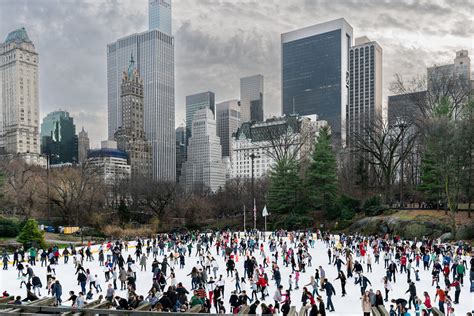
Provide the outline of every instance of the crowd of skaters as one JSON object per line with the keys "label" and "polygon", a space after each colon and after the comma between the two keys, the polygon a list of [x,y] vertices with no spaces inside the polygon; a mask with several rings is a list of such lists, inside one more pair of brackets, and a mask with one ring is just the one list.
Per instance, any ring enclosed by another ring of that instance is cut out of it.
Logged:
{"label": "crowd of skaters", "polygon": [[[154,311],[186,311],[197,305],[201,305],[201,312],[216,313],[237,313],[243,308],[248,309],[248,314],[288,314],[291,306],[304,307],[307,315],[326,315],[336,310],[332,298],[339,293],[343,298],[346,294],[346,283],[351,279],[360,289],[360,293],[352,293],[360,296],[361,315],[370,315],[373,306],[384,305],[391,315],[429,315],[434,305],[447,315],[455,315],[455,306],[460,303],[460,292],[467,287],[467,291],[474,292],[474,259],[471,246],[466,243],[449,244],[430,239],[406,240],[390,236],[332,235],[321,232],[290,232],[281,230],[265,234],[255,231],[240,233],[226,231],[202,233],[195,232],[160,234],[148,239],[137,238],[133,248],[129,248],[129,242],[120,240],[107,242],[98,246],[97,253],[93,253],[92,246],[39,249],[32,247],[28,250],[18,249],[13,254],[3,253],[4,269],[8,269],[10,259],[18,272],[19,288],[26,287],[26,297],[16,297],[14,304],[41,298],[42,280],[33,272],[38,264],[47,268],[45,287],[48,295],[55,297],[57,305],[70,305],[80,308],[88,301],[95,299],[99,296],[118,309],[133,309],[149,303]],[[62,285],[54,267],[59,264],[73,264],[78,287],[76,291],[70,290],[67,295],[63,295]],[[310,249],[315,247],[317,241],[325,243],[327,254],[318,254],[318,261],[326,257],[332,271],[327,271],[320,265],[314,267]],[[432,287],[420,289],[416,285],[420,278],[419,269],[431,271]],[[407,289],[405,297],[389,297],[395,282],[405,282]],[[148,271],[150,288],[137,288],[137,271]],[[372,275],[372,265],[383,265],[386,272],[383,276]],[[190,256],[198,258],[197,265],[191,267],[185,263]],[[98,262],[96,269],[84,268],[84,261]],[[300,284],[301,274],[310,275],[310,283]],[[177,270],[186,270],[186,279],[177,279]],[[225,267],[220,267],[216,259],[219,255],[225,259]],[[302,287],[301,297],[294,297],[293,291]],[[103,273],[106,284],[100,284],[98,274]],[[290,273],[281,274],[282,266],[292,269]],[[245,260],[240,271],[236,264],[237,260]],[[225,287],[231,288],[229,298],[225,296]],[[119,296],[116,291],[125,289],[126,295]],[[274,283],[274,293],[269,293],[270,283]],[[341,285],[336,292],[334,281]],[[380,290],[372,290],[379,285]]]}

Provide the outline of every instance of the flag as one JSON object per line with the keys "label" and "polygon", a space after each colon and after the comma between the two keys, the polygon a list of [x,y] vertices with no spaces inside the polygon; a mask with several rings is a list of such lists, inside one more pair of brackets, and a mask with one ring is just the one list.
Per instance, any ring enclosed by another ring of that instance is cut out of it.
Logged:
{"label": "flag", "polygon": [[269,215],[267,210],[266,205],[265,205],[262,211],[262,216],[265,217]]}
{"label": "flag", "polygon": [[254,206],[253,210],[254,216],[254,220],[256,220],[257,216],[257,211],[255,199],[254,200]]}

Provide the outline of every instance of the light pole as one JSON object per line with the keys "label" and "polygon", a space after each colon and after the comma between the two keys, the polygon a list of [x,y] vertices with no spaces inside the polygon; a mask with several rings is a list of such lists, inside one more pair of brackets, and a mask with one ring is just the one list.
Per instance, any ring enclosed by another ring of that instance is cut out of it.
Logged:
{"label": "light pole", "polygon": [[404,140],[405,134],[404,136],[405,128],[408,126],[403,122],[402,122],[398,124],[401,134],[401,156],[402,154],[401,161],[401,168],[400,187],[400,208],[404,208],[404,191],[403,193],[404,185],[404,156],[405,158],[404,151]]}
{"label": "light pole", "polygon": [[59,156],[55,154],[48,153],[44,156],[46,156],[47,166],[47,197],[48,201],[47,205],[47,215],[48,225],[51,225],[51,209],[50,190],[50,162],[51,156],[54,156],[55,158],[59,157]]}
{"label": "light pole", "polygon": [[254,230],[256,230],[256,203],[255,199],[254,182],[254,161],[256,158],[260,158],[260,156],[256,155],[253,153],[252,152],[249,156],[249,157],[251,160],[251,184],[252,196],[252,200],[254,204],[253,210],[254,214]]}

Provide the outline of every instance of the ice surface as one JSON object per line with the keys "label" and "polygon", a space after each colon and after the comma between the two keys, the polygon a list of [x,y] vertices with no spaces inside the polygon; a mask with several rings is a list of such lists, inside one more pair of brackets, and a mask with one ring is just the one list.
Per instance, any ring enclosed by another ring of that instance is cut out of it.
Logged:
{"label": "ice surface", "polygon": [[[299,285],[300,289],[291,291],[292,305],[296,306],[298,310],[301,306],[302,287],[310,281],[310,276],[314,274],[315,268],[322,266],[326,272],[326,276],[335,287],[336,295],[333,300],[336,311],[328,315],[363,315],[361,306],[359,285],[354,285],[354,278],[347,279],[346,290],[348,295],[341,297],[341,288],[339,280],[333,281],[337,276],[337,268],[333,265],[328,265],[327,247],[322,241],[317,240],[314,248],[309,248],[312,259],[312,267],[308,267],[305,273],[301,273]],[[55,266],[57,279],[61,281],[64,301],[69,297],[68,293],[71,289],[77,294],[81,287],[77,284],[74,266],[70,257],[69,264],[64,264],[61,257],[59,265]],[[17,271],[9,265],[9,271],[1,270],[0,275],[0,292],[7,290],[9,294],[25,296],[27,290],[19,288],[20,281],[17,277]],[[469,269],[467,269],[460,297],[460,304],[455,305],[455,315],[463,315],[474,309],[474,293],[469,293]],[[192,257],[186,256],[186,265],[184,269],[179,269],[179,262],[174,268],[178,282],[182,282],[185,287],[191,292],[191,278],[187,275],[199,260],[194,245]],[[368,289],[380,290],[384,294],[382,279],[385,274],[382,252],[379,264],[372,263],[373,272],[364,273],[373,284]],[[430,295],[434,307],[439,304],[433,302],[435,293],[435,287],[431,285],[431,271],[424,271],[420,262],[420,281],[416,282],[417,293],[420,297],[426,290]],[[137,270],[137,293],[146,296],[152,284],[151,264],[153,260],[149,258],[147,262],[147,272]],[[397,274],[397,281],[389,295],[389,300],[393,298],[404,298],[408,300],[410,294],[405,294],[408,288],[406,280],[406,274]],[[89,268],[91,272],[98,275],[97,281],[105,292],[107,287],[102,267],[99,267],[97,252],[95,253],[93,262],[84,261],[84,268]],[[288,284],[288,278],[291,271],[291,265],[285,267],[282,262],[281,255],[281,250],[279,250],[279,265],[282,277],[281,283],[286,291]],[[41,278],[43,285],[41,292],[43,296],[47,294],[46,285],[46,267],[40,267],[39,261],[33,268],[35,273]],[[226,277],[225,294],[224,301],[228,314],[230,310],[229,302],[230,292],[235,289],[232,277]],[[225,263],[221,253],[216,254],[216,247],[211,247],[211,253],[219,264],[218,274],[226,275]],[[268,304],[274,304],[273,295],[276,289],[275,282],[270,280],[269,295],[264,302]],[[236,265],[240,275],[243,276],[243,258],[239,257]],[[134,259],[135,248],[130,247],[129,252],[123,253],[124,260],[130,253]],[[240,286],[251,296],[251,290],[248,282]],[[264,260],[257,250],[254,255],[260,265]],[[265,255],[272,258],[266,242],[265,244]],[[126,296],[125,291],[116,290],[116,294],[122,297]],[[270,279],[272,273],[270,266],[265,269]],[[449,293],[454,300],[454,288]],[[320,293],[326,302],[324,291]],[[385,305],[388,310],[390,302],[386,302]],[[159,256],[157,261],[161,261],[163,257]],[[410,315],[415,315],[413,308]],[[98,298],[94,291],[94,299]],[[133,240],[130,245],[136,245]],[[96,244],[92,249],[98,249]],[[444,282],[440,280],[441,287]],[[468,264],[470,258],[466,258]],[[120,289],[120,281],[117,282]],[[213,306],[211,312],[215,312]],[[367,266],[363,265],[365,271]]]}

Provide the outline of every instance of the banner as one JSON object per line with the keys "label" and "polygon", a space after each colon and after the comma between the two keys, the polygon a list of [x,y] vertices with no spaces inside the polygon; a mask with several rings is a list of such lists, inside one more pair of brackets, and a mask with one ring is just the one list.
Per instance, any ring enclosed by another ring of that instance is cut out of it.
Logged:
{"label": "banner", "polygon": [[262,216],[265,217],[269,215],[268,211],[267,210],[266,205],[265,205],[262,211]]}

